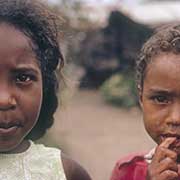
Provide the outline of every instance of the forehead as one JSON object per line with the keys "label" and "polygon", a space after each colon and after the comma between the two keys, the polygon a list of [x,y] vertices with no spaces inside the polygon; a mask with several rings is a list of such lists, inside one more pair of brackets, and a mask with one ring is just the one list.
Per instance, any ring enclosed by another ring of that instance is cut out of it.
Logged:
{"label": "forehead", "polygon": [[180,54],[171,53],[171,52],[169,53],[162,53],[157,55],[153,57],[151,61],[147,67],[147,72],[151,70],[151,72],[154,68],[155,70],[158,69],[160,71],[170,71],[168,72],[172,71],[172,69],[177,72],[179,72],[180,70]]}
{"label": "forehead", "polygon": [[147,69],[144,81],[144,83],[151,85],[152,84],[156,84],[164,86],[169,87],[175,84],[176,85],[180,86],[180,54],[168,53],[163,53],[159,55],[158,55],[152,59],[151,63],[147,66]]}
{"label": "forehead", "polygon": [[[0,23],[0,63],[1,63],[3,58],[10,59],[15,58],[20,56],[22,57],[35,57],[35,54],[32,48],[33,43],[32,42],[25,34],[13,26],[6,23]],[[18,62],[21,63],[28,63],[28,59],[26,58],[19,58]],[[34,59],[36,58],[32,58]]]}

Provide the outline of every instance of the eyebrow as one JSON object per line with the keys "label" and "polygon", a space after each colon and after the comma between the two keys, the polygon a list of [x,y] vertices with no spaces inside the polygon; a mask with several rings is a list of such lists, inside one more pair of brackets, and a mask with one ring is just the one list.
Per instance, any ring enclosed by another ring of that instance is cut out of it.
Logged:
{"label": "eyebrow", "polygon": [[150,91],[150,93],[163,94],[168,95],[172,95],[175,93],[173,92],[172,92],[167,89],[156,88],[152,88],[148,91]]}
{"label": "eyebrow", "polygon": [[40,70],[34,66],[27,64],[29,65],[21,65],[17,67],[14,69],[13,70],[14,73],[23,72],[21,73],[26,72],[31,72],[37,74],[39,74],[39,71],[42,71]]}

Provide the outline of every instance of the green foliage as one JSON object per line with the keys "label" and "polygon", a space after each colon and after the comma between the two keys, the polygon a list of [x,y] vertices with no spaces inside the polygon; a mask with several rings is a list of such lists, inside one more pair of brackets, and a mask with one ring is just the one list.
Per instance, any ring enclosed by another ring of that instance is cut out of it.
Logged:
{"label": "green foliage", "polygon": [[102,94],[107,102],[116,105],[126,108],[131,108],[129,107],[137,106],[138,102],[136,87],[133,75],[132,75],[128,73],[126,74],[116,74],[111,77],[107,80],[106,80],[100,89],[101,89]]}

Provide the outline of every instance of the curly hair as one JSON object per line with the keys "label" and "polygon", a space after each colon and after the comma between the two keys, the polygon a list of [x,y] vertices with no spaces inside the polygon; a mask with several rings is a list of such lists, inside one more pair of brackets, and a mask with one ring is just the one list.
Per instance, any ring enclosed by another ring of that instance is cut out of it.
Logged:
{"label": "curly hair", "polygon": [[168,53],[170,52],[176,54],[180,53],[180,24],[172,24],[160,28],[156,30],[155,34],[146,42],[142,48],[139,56],[136,62],[136,80],[138,88],[139,90],[139,87],[142,91],[143,87],[143,82],[146,74],[146,70],[148,65],[152,60],[154,57],[162,53]]}
{"label": "curly hair", "polygon": [[42,74],[43,84],[43,96],[42,105],[40,113],[38,120],[36,124],[26,138],[35,140],[39,138],[44,135],[47,129],[52,126],[54,120],[53,116],[57,108],[58,104],[58,99],[56,94],[58,87],[58,82],[56,74],[56,70],[59,64],[60,68],[62,68],[64,64],[64,59],[60,49],[59,40],[60,31],[59,30],[61,23],[61,19],[56,15],[44,4],[38,1],[34,0],[0,0],[0,22],[4,22],[9,24],[13,26],[22,32],[28,37],[32,40],[33,48],[39,62]]}

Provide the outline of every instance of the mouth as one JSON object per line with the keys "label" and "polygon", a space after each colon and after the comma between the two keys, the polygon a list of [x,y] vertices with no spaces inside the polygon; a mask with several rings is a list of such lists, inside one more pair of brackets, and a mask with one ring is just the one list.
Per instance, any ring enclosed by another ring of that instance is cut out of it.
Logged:
{"label": "mouth", "polygon": [[13,135],[18,129],[22,127],[23,126],[19,123],[18,122],[14,123],[15,122],[11,123],[2,123],[1,121],[0,126],[0,135],[1,135],[5,136],[4,135],[8,136],[9,135]]}
{"label": "mouth", "polygon": [[4,129],[8,129],[14,127],[21,127],[23,126],[19,123],[0,123],[0,128]]}
{"label": "mouth", "polygon": [[174,137],[179,140],[180,140],[180,134],[172,134],[174,133],[170,134],[172,133],[169,133],[161,135],[161,140],[163,140],[170,137]]}
{"label": "mouth", "polygon": [[178,134],[174,134],[168,133],[170,134],[165,134],[161,135],[161,142],[165,141],[166,138],[175,138],[175,139],[172,143],[171,145],[170,143],[169,149],[173,150],[174,151],[178,154],[180,155],[180,135]]}

